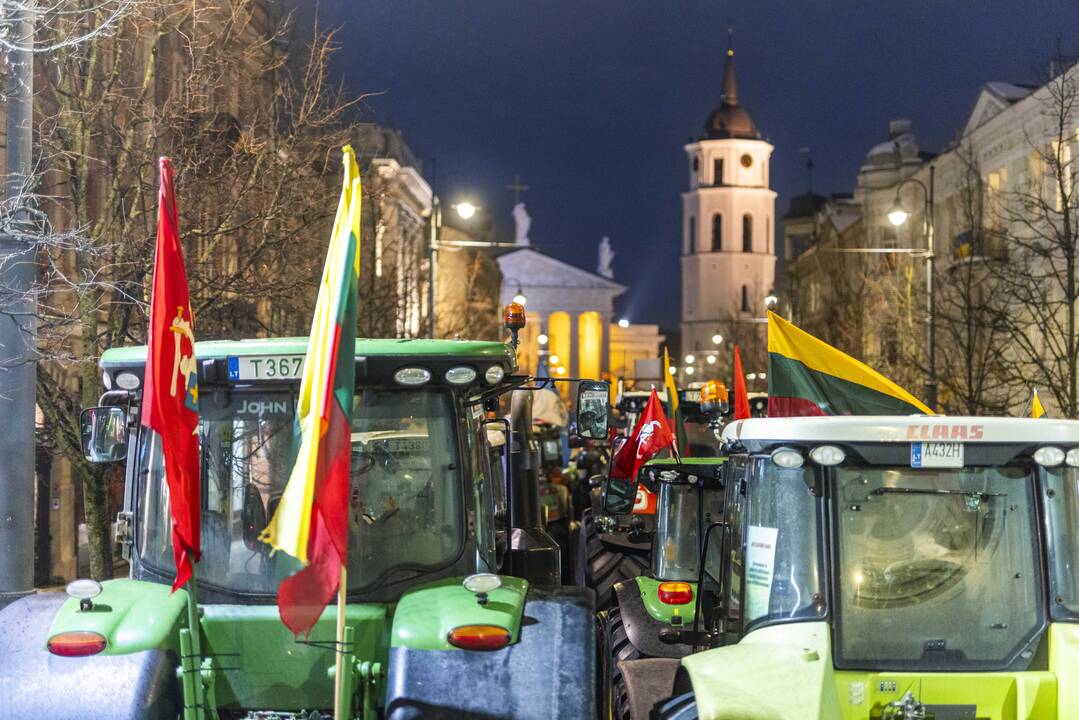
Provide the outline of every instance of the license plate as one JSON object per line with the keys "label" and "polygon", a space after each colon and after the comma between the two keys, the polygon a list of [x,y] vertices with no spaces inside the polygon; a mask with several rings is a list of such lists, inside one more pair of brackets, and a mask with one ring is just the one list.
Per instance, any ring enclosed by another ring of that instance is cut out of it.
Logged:
{"label": "license plate", "polygon": [[911,467],[918,468],[962,468],[964,464],[964,444],[957,442],[912,442],[911,447]]}
{"label": "license plate", "polygon": [[686,390],[684,393],[684,401],[689,402],[699,402],[701,395],[700,390]]}
{"label": "license plate", "polygon": [[301,378],[304,361],[304,355],[282,355],[278,356],[228,356],[228,369],[230,381],[258,380],[291,380]]}

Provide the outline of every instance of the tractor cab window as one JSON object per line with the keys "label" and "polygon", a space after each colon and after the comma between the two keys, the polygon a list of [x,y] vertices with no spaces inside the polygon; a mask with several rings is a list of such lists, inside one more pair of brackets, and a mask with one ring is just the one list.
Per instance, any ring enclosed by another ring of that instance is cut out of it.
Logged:
{"label": "tractor cab window", "polygon": [[742,517],[742,616],[747,629],[759,622],[817,619],[823,615],[820,540],[817,497],[813,493],[816,472],[813,467],[784,468],[773,463],[770,457],[750,458],[746,502]]}
{"label": "tractor cab window", "polygon": [[[352,447],[349,514],[349,591],[364,591],[393,580],[398,573],[413,573],[440,568],[455,560],[464,541],[460,494],[460,467],[454,409],[448,392],[367,389],[357,394],[351,433]],[[274,513],[287,483],[296,449],[294,393],[238,390],[219,397],[208,394],[200,406],[202,501],[200,580],[221,590],[243,594],[274,594],[280,581],[300,568],[295,560],[259,541],[257,537]],[[174,572],[168,504],[160,438],[148,431],[141,440],[140,457],[147,479],[141,490],[138,551],[144,564],[168,577]]]}
{"label": "tractor cab window", "polygon": [[[710,523],[723,518],[723,489],[716,487],[702,488],[699,481],[689,482],[687,475],[675,471],[654,470],[657,480],[653,485],[657,494],[656,529],[653,535],[651,569],[654,577],[662,580],[696,582],[699,578],[702,532]],[[710,543],[714,545],[721,536],[718,529],[711,534]]]}
{"label": "tractor cab window", "polygon": [[1056,600],[1050,605],[1055,618],[1073,621],[1079,620],[1079,469],[1067,466],[1044,468],[1044,502],[1047,514],[1049,562],[1051,589],[1050,595]]}
{"label": "tractor cab window", "polygon": [[984,670],[1026,667],[1033,655],[1033,643],[1043,624],[1044,605],[1033,477],[1029,468],[1016,466],[951,469],[840,466],[834,469],[837,546],[836,667],[865,669]]}

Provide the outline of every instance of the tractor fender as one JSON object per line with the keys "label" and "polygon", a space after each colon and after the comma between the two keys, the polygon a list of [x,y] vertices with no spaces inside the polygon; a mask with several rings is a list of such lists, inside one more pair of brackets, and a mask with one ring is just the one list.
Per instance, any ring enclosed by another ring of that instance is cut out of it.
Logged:
{"label": "tractor fender", "polygon": [[390,720],[411,720],[431,718],[462,720],[466,718],[532,720],[559,718],[590,718],[596,716],[596,637],[592,596],[584,589],[573,587],[529,587],[517,642],[497,651],[436,650],[402,646],[390,647],[387,680],[386,717]]}
{"label": "tractor fender", "polygon": [[38,720],[79,720],[85,718],[105,720],[145,720],[176,717],[182,706],[176,672],[179,660],[172,650],[148,649],[121,655],[97,655],[86,657],[59,657],[49,653],[46,644],[54,620],[67,598],[61,593],[42,593],[23,598],[0,610],[0,699],[0,720],[31,718]]}
{"label": "tractor fender", "polygon": [[613,588],[627,637],[632,645],[639,650],[642,655],[649,657],[681,658],[693,651],[689,644],[670,644],[660,640],[660,631],[672,629],[671,625],[654,618],[648,612],[641,597],[641,591],[637,577],[615,584]]}

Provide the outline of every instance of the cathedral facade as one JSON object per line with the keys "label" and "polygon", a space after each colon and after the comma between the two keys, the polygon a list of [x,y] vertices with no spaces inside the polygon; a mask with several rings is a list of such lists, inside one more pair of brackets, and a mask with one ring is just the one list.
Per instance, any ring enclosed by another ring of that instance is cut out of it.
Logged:
{"label": "cathedral facade", "polygon": [[[774,290],[776,256],[774,242],[776,192],[770,189],[769,165],[774,146],[764,140],[747,112],[738,102],[733,51],[728,49],[721,102],[708,117],[701,138],[684,146],[688,164],[689,189],[682,194],[683,212],[681,270],[682,274],[681,369],[685,381],[716,374],[711,371],[727,367],[732,344],[738,342],[748,356],[762,362],[764,332],[765,300]],[[686,376],[686,368],[695,367],[696,378]]]}

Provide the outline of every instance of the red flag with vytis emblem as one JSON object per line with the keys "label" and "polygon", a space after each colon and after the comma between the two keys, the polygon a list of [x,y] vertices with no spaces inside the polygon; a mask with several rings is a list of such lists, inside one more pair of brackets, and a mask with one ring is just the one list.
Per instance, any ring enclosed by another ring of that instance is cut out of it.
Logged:
{"label": "red flag with vytis emblem", "polygon": [[664,448],[671,447],[677,449],[674,432],[666,416],[654,387],[645,408],[630,438],[620,447],[612,465],[612,477],[635,478],[640,467]]}
{"label": "red flag with vytis emblem", "polygon": [[739,345],[734,345],[734,387],[735,395],[734,420],[740,420],[752,417],[748,398],[748,389],[741,359]]}
{"label": "red flag with vytis emblem", "polygon": [[200,503],[198,415],[198,392],[192,315],[179,231],[171,159],[163,157],[159,159],[160,183],[158,217],[158,233],[155,254],[141,420],[143,426],[155,431],[160,441],[171,509],[173,551],[177,572],[172,591],[184,585],[192,576],[192,562],[197,562],[200,555]]}

